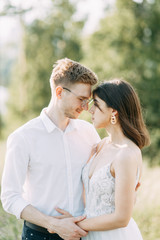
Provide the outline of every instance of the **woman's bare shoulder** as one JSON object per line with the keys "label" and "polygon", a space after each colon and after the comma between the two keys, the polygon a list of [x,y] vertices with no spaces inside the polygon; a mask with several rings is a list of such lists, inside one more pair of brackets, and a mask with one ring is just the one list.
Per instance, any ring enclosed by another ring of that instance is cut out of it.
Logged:
{"label": "woman's bare shoulder", "polygon": [[137,166],[141,166],[142,162],[142,154],[140,149],[137,145],[133,144],[129,144],[131,143],[127,144],[126,145],[126,146],[120,149],[117,160],[118,160],[117,163],[132,164],[136,164]]}

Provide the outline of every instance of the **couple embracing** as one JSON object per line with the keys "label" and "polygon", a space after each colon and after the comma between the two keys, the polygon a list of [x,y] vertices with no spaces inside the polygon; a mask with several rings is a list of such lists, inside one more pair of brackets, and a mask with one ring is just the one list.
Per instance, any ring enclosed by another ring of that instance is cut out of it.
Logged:
{"label": "couple embracing", "polygon": [[[128,82],[117,79],[105,82],[93,90],[92,97],[93,104],[90,108],[91,87],[97,83],[97,77],[91,70],[72,60],[66,58],[60,60],[55,64],[50,78],[51,94],[51,99],[48,107],[43,109],[39,117],[33,119],[12,133],[8,138],[6,160],[2,180],[2,189],[1,198],[4,209],[18,218],[24,220],[22,240],[41,240],[54,239],[77,240],[81,238],[85,240],[141,240],[142,236],[135,222],[131,217],[135,199],[135,193],[140,181],[142,169],[142,160],[141,149],[149,143],[149,136],[142,117],[139,99],[133,88]],[[89,110],[92,116],[93,125],[83,120],[76,119],[83,110]],[[109,136],[101,140],[95,129],[105,128]]]}

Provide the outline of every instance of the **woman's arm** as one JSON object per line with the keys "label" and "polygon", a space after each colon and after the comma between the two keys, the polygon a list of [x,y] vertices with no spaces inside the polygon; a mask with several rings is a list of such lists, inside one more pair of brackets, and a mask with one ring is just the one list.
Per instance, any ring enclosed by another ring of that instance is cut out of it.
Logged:
{"label": "woman's arm", "polygon": [[83,229],[87,231],[98,231],[109,230],[113,229],[127,226],[129,221],[131,217],[134,204],[135,192],[135,188],[137,169],[138,164],[137,163],[137,159],[129,152],[124,154],[119,158],[113,163],[112,168],[115,174],[115,212],[111,214],[108,214],[91,218],[86,219],[78,223],[79,226]]}

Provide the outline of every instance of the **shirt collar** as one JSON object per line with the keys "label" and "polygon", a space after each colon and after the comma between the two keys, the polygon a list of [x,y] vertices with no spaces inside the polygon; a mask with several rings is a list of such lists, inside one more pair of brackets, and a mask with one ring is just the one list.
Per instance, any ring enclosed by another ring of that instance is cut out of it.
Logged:
{"label": "shirt collar", "polygon": [[56,128],[58,127],[50,120],[50,119],[45,112],[46,108],[45,108],[43,109],[42,110],[40,116],[41,119],[46,129],[49,133],[51,132]]}
{"label": "shirt collar", "polygon": [[[45,112],[46,108],[42,109],[40,116],[43,123],[45,127],[49,134],[50,133],[53,131],[55,130],[53,129],[57,129],[61,131],[63,131],[57,127],[51,120],[47,115]],[[76,120],[74,119],[70,119],[70,121],[64,132],[66,133],[69,132],[73,131],[77,129]]]}

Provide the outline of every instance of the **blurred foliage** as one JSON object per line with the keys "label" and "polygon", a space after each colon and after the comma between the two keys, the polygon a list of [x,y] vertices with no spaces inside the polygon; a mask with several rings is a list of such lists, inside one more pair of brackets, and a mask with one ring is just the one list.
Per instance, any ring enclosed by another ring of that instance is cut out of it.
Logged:
{"label": "blurred foliage", "polygon": [[22,228],[23,224],[22,226],[23,221],[17,221],[16,217],[12,215],[6,213],[2,208],[1,201],[0,203],[0,240],[20,240],[21,238]]}
{"label": "blurred foliage", "polygon": [[159,240],[160,233],[160,229],[157,223],[160,221],[160,210],[159,212],[160,206],[153,206],[151,205],[144,209],[143,208],[143,212],[141,209],[136,209],[134,212],[133,217],[136,222],[137,223],[140,230],[142,234],[143,239],[146,240]]}
{"label": "blurred foliage", "polygon": [[[60,58],[67,57],[83,63],[95,71],[99,78],[99,83],[105,79],[109,79],[117,77],[126,79],[135,87],[140,97],[142,105],[144,117],[150,132],[152,142],[151,146],[143,151],[147,158],[150,165],[160,164],[160,133],[159,129],[160,123],[160,100],[159,96],[160,88],[160,10],[160,1],[156,0],[144,0],[140,3],[126,0],[117,0],[114,6],[106,8],[106,16],[100,21],[99,28],[92,34],[86,37],[81,38],[81,34],[85,21],[74,22],[74,15],[76,12],[76,6],[68,0],[61,0],[59,1],[51,0],[51,6],[46,15],[40,20],[37,19],[28,25],[24,21],[23,14],[18,15],[21,23],[22,39],[19,48],[19,54],[17,62],[12,73],[12,79],[10,87],[9,115],[7,116],[8,132],[35,116],[39,115],[42,108],[48,105],[50,98],[50,91],[49,80],[53,63]],[[98,131],[103,138],[106,134],[103,129]],[[84,113],[82,117],[88,121],[88,114]]]}
{"label": "blurred foliage", "polygon": [[49,79],[50,77],[53,64],[59,59],[67,57],[77,61],[80,61],[82,57],[81,42],[80,34],[84,23],[83,21],[75,22],[74,23],[73,16],[76,10],[74,6],[67,0],[63,0],[59,1],[52,1],[52,5],[46,17],[42,20],[35,20],[32,24],[28,25],[25,24],[22,17],[20,19],[23,38],[20,44],[20,49],[18,61],[14,69],[12,82],[10,87],[11,95],[9,105],[11,118],[15,120],[17,118],[24,122],[33,117],[39,114],[43,107],[48,105],[51,96],[50,91]]}
{"label": "blurred foliage", "polygon": [[159,96],[160,90],[160,1],[156,0],[149,1],[145,0],[141,3],[125,0],[117,0],[115,7],[106,10],[106,17],[102,19],[98,30],[92,34],[89,38],[84,40],[84,63],[89,65],[99,76],[100,82],[105,79],[122,78],[130,82],[136,89],[140,97],[142,105],[144,116],[152,138],[152,143],[150,147],[144,150],[144,154],[147,154],[150,165],[160,164],[160,138],[159,131],[157,130],[160,125],[160,100]]}
{"label": "blurred foliage", "polygon": [[20,7],[15,6],[11,0],[4,0],[6,1],[1,4],[0,16],[7,16],[5,15],[9,16],[13,16],[26,13],[27,11],[31,9],[32,8],[28,9],[24,9]]}
{"label": "blurred foliage", "polygon": [[[151,134],[152,143],[150,147],[143,150],[150,165],[160,164],[160,98],[159,100],[160,87],[160,0],[144,0],[139,4],[129,0],[117,0],[116,5],[111,8],[106,8],[106,17],[102,19],[98,30],[86,38],[81,39],[81,31],[85,21],[75,22],[73,18],[77,8],[67,0],[52,0],[52,5],[46,17],[41,20],[36,20],[29,25],[25,23],[23,13],[26,11],[22,9],[17,9],[6,0],[8,5],[0,15],[5,15],[20,14],[20,18],[22,34],[22,40],[19,47],[19,54],[17,62],[12,73],[12,80],[10,86],[9,114],[5,120],[0,118],[1,123],[5,128],[8,123],[7,131],[9,132],[28,120],[39,114],[42,108],[48,105],[50,98],[50,91],[49,80],[53,64],[56,60],[64,57],[68,57],[74,60],[82,62],[95,71],[99,77],[100,81],[116,77],[121,77],[131,82],[136,89],[140,97],[144,111],[144,115]],[[158,240],[160,235],[158,224],[160,220],[159,207],[151,202],[151,205],[134,211],[134,217],[140,229],[145,240]],[[15,217],[5,213],[0,204],[0,240],[17,240],[21,238],[22,221],[18,222]],[[3,76],[7,76],[7,84],[8,86],[10,74],[8,70],[13,61],[7,62],[7,57],[0,67],[1,73],[3,70]],[[148,194],[152,194],[151,190],[159,181],[153,182],[150,187],[147,186]],[[88,113],[83,112],[81,118],[91,121]],[[102,138],[105,136],[105,132],[102,128],[99,132]],[[4,159],[4,152],[3,158],[0,162],[0,169],[2,172],[2,166]],[[0,146],[1,157],[4,146],[1,142]]]}

